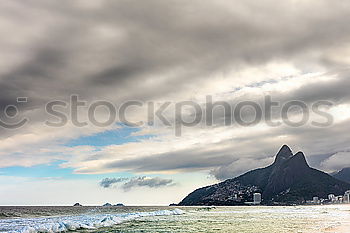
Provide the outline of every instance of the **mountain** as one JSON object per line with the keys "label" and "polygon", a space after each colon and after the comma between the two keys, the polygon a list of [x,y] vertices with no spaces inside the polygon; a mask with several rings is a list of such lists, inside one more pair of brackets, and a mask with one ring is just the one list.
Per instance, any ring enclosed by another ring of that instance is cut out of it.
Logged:
{"label": "mountain", "polygon": [[338,172],[334,174],[332,174],[333,177],[345,182],[350,183],[350,166],[349,168],[345,168]]}
{"label": "mountain", "polygon": [[198,189],[191,193],[180,202],[179,205],[242,205],[246,202],[251,202],[253,198],[253,194],[257,192],[261,193],[265,204],[271,203],[296,204],[302,203],[306,200],[311,200],[315,196],[322,198],[326,198],[331,193],[337,195],[343,195],[345,191],[350,190],[350,184],[344,182],[336,179],[329,175],[321,171],[311,168],[308,164],[303,153],[299,152],[294,155],[288,146],[284,145],[276,155],[274,163],[267,167],[253,170],[235,178],[213,185]]}

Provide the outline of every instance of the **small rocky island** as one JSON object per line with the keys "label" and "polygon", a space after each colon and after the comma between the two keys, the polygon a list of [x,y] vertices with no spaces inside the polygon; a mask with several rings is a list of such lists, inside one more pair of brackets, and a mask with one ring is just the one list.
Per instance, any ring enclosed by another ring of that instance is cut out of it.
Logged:
{"label": "small rocky island", "polygon": [[109,203],[106,203],[102,206],[105,207],[112,207],[113,206],[118,207],[122,207],[125,205],[121,203],[120,203],[113,205]]}
{"label": "small rocky island", "polygon": [[81,207],[83,206],[79,203],[76,203],[72,206],[77,207]]}

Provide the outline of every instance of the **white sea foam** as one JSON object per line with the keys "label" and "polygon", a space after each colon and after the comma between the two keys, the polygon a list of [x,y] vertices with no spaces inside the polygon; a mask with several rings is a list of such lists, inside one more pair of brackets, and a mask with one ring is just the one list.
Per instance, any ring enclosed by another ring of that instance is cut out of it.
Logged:
{"label": "white sea foam", "polygon": [[172,210],[163,210],[151,212],[124,213],[120,214],[110,214],[86,215],[72,216],[56,217],[42,218],[20,219],[12,219],[0,220],[0,232],[17,233],[28,233],[51,232],[59,232],[72,231],[82,229],[95,229],[103,227],[108,227],[132,220],[142,217],[156,216],[175,215],[179,215],[184,214],[184,211],[177,209]]}

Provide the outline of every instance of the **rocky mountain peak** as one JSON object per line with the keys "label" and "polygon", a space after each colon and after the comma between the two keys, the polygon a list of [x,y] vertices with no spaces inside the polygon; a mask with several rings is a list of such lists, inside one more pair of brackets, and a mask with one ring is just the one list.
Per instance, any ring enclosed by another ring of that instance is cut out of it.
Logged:
{"label": "rocky mountain peak", "polygon": [[181,205],[241,205],[252,200],[253,193],[257,192],[261,192],[265,203],[302,203],[306,200],[309,200],[316,196],[326,199],[328,194],[333,193],[336,195],[342,195],[346,190],[350,190],[350,184],[334,178],[323,172],[309,167],[303,152],[299,152],[294,155],[289,147],[285,145],[278,152],[274,163],[264,168],[259,168],[248,172],[238,177],[227,180],[218,184],[200,188],[191,193],[178,204]]}
{"label": "rocky mountain peak", "polygon": [[284,162],[293,157],[293,155],[292,151],[289,146],[285,145],[283,145],[277,154],[275,160],[274,164],[279,164]]}
{"label": "rocky mountain peak", "polygon": [[299,165],[299,167],[304,166],[309,167],[309,166],[306,160],[305,156],[303,152],[298,152],[298,153],[294,155],[291,159],[291,160],[296,161],[293,163],[297,163],[295,164]]}

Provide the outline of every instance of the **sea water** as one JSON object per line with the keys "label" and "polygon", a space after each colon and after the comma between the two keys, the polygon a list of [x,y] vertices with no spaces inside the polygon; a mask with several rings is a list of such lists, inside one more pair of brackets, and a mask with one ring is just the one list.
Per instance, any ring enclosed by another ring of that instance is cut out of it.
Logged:
{"label": "sea water", "polygon": [[78,232],[241,232],[264,232],[268,233],[293,232],[338,232],[339,226],[348,226],[350,221],[350,205],[330,205],[328,206],[291,206],[285,207],[281,206],[269,207],[265,206],[239,207],[0,207],[0,232],[67,232],[71,231]]}

